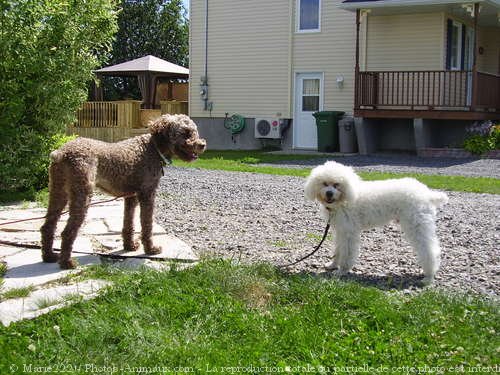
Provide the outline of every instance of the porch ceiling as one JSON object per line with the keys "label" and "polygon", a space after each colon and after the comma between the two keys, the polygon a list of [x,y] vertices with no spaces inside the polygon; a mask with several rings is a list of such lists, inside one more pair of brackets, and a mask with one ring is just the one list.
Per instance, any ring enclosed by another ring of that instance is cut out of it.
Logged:
{"label": "porch ceiling", "polygon": [[[339,5],[340,8],[351,11],[359,9],[370,10],[370,15],[388,15],[395,14],[424,13],[445,12],[464,19],[472,19],[467,10],[463,5],[473,5],[465,0],[370,0],[347,0]],[[475,1],[480,3],[481,8],[478,20],[479,25],[485,27],[500,27],[499,13],[500,11],[500,0],[484,0],[482,1]]]}

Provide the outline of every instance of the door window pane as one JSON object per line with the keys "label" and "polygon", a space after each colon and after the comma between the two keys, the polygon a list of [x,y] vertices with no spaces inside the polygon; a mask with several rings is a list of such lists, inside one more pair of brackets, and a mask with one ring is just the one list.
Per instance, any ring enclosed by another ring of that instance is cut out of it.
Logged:
{"label": "door window pane", "polygon": [[319,79],[304,79],[303,82],[303,95],[319,95],[320,82]]}
{"label": "door window pane", "polygon": [[303,96],[302,101],[302,111],[308,111],[315,112],[319,110],[319,96]]}
{"label": "door window pane", "polygon": [[300,6],[299,4],[300,9],[299,18],[299,30],[319,30],[319,4],[320,0],[299,0]]}
{"label": "door window pane", "polygon": [[302,111],[318,111],[319,109],[320,83],[320,79],[304,79],[302,87]]}

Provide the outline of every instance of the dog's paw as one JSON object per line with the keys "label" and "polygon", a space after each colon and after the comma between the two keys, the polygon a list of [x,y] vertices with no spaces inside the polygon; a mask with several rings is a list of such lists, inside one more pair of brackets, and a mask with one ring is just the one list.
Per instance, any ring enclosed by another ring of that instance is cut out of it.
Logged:
{"label": "dog's paw", "polygon": [[59,259],[59,255],[53,252],[49,252],[45,253],[42,253],[42,261],[46,263],[56,263]]}
{"label": "dog's paw", "polygon": [[73,259],[70,259],[65,261],[61,260],[59,262],[60,268],[63,269],[73,269],[77,267],[78,266],[78,262]]}
{"label": "dog's paw", "polygon": [[332,262],[326,263],[324,266],[324,268],[328,271],[333,271],[337,269],[338,268],[337,264],[333,261]]}
{"label": "dog's paw", "polygon": [[129,252],[134,252],[140,249],[140,242],[137,240],[134,241],[126,243],[124,243],[124,251]]}
{"label": "dog's paw", "polygon": [[152,247],[145,249],[145,254],[149,255],[153,255],[160,254],[162,252],[162,248],[158,246],[152,246]]}

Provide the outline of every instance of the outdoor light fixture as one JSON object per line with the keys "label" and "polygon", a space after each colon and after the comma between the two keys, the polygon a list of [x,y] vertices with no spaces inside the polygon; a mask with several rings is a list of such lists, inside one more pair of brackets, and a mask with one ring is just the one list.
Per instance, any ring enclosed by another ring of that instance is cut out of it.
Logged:
{"label": "outdoor light fixture", "polygon": [[344,76],[340,75],[336,77],[337,88],[342,89],[344,85]]}

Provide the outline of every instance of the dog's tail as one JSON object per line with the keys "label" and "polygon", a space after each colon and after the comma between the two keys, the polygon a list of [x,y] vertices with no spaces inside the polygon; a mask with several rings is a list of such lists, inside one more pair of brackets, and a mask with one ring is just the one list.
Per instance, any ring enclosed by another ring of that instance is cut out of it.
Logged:
{"label": "dog's tail", "polygon": [[50,153],[50,158],[53,163],[56,163],[61,161],[63,157],[63,153],[59,150],[55,150]]}
{"label": "dog's tail", "polygon": [[436,206],[437,207],[439,207],[446,204],[447,203],[449,199],[446,193],[437,191],[432,191],[431,194],[430,198],[430,202]]}

